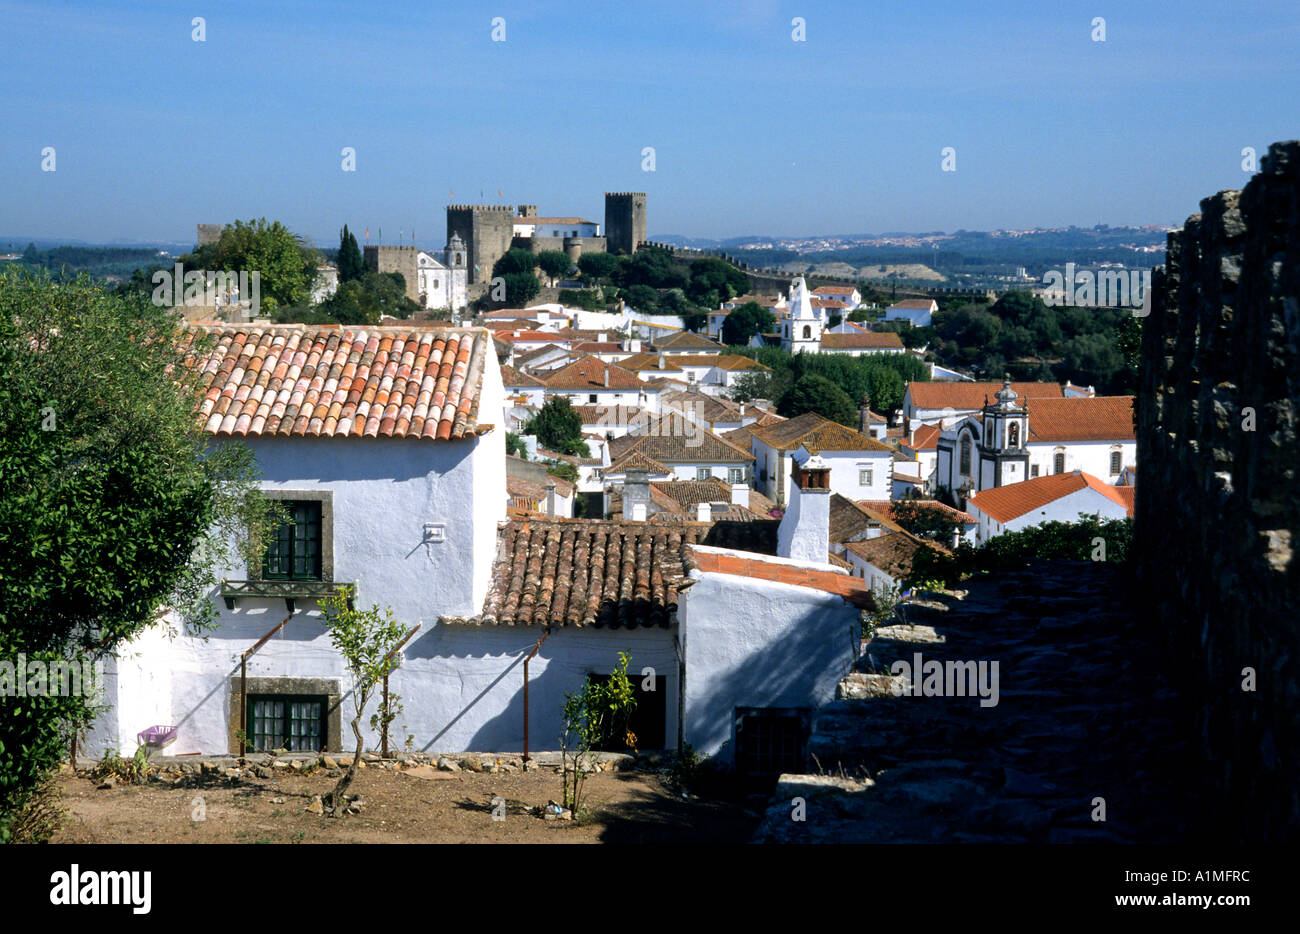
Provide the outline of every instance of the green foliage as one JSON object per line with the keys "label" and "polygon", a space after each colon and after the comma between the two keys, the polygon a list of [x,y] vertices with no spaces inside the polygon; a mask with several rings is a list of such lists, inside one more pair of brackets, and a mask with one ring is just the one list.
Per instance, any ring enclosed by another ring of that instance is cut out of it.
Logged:
{"label": "green foliage", "polygon": [[606,302],[600,289],[589,290],[585,289],[581,290],[561,289],[558,295],[558,302],[567,307],[575,307],[590,311],[606,311]]}
{"label": "green foliage", "polygon": [[748,302],[732,310],[724,320],[722,331],[723,342],[728,345],[747,345],[756,334],[771,333],[775,323],[772,313],[756,302]]}
{"label": "green foliage", "polygon": [[505,288],[505,301],[508,306],[521,306],[536,297],[540,290],[540,283],[534,274],[525,272],[510,272],[503,276]]}
{"label": "green foliage", "polygon": [[538,266],[539,256],[526,248],[512,248],[499,258],[493,268],[493,276],[508,276],[512,274],[530,274]]}
{"label": "green foliage", "polygon": [[541,251],[537,256],[537,265],[541,270],[552,282],[567,273],[572,265],[567,255],[560,251]]}
{"label": "green foliage", "polygon": [[[200,379],[186,364],[175,315],[137,295],[112,294],[84,279],[57,285],[46,276],[0,273],[0,659],[97,661],[158,621],[164,608],[173,607],[188,627],[200,631],[212,622],[216,611],[208,596],[217,582],[216,571],[261,555],[263,536],[276,515],[258,489],[254,458],[245,446],[233,442],[212,446],[196,418]],[[0,839],[26,799],[65,755],[72,732],[95,717],[94,697],[0,696]],[[207,340],[189,332],[201,349]]]}
{"label": "green foliage", "polygon": [[226,226],[217,242],[205,245],[178,260],[186,270],[231,271],[258,272],[260,301],[264,312],[270,314],[282,306],[304,305],[310,297],[321,258],[318,252],[309,246],[304,238],[294,234],[278,221],[268,224],[265,218],[244,222],[238,220]]}
{"label": "green foliage", "polygon": [[558,478],[565,480],[576,485],[578,481],[578,472],[577,467],[568,461],[554,460],[547,460],[547,473]]}
{"label": "green foliage", "polygon": [[337,323],[351,325],[374,325],[379,323],[382,316],[387,315],[404,319],[419,309],[419,305],[406,296],[404,277],[399,273],[378,273],[367,270],[360,278],[341,283],[336,291],[313,309],[292,309],[276,316],[278,321],[308,323]]}
{"label": "green foliage", "polygon": [[567,397],[555,396],[546,402],[525,428],[525,433],[535,435],[543,447],[567,455],[589,457],[590,452],[582,436],[582,419],[573,408]]}
{"label": "green foliage", "polygon": [[[331,643],[343,658],[351,680],[354,715],[350,725],[357,743],[352,763],[330,794],[329,804],[337,815],[346,801],[344,795],[354,777],[364,749],[364,741],[359,725],[371,698],[384,679],[397,665],[396,650],[405,636],[404,627],[393,617],[391,608],[381,609],[376,605],[364,610],[353,607],[354,587],[339,587],[335,593],[321,600],[320,604]],[[371,726],[382,726],[395,717],[394,698],[390,697],[389,709],[381,709]]]}
{"label": "green foliage", "polygon": [[908,581],[939,580],[950,586],[972,574],[1024,569],[1030,562],[1038,560],[1069,560],[1078,561],[1101,560],[1110,563],[1126,563],[1132,548],[1133,522],[1131,518],[1103,520],[1082,513],[1077,523],[1051,521],[1017,532],[1007,532],[995,537],[977,548],[964,543],[950,556],[918,552]]}
{"label": "green foliage", "polygon": [[340,245],[336,264],[338,269],[339,285],[361,279],[366,270],[362,253],[355,237],[345,224],[340,235]]}
{"label": "green foliage", "polygon": [[616,257],[608,253],[585,253],[579,257],[578,266],[583,275],[596,280],[607,280],[611,278],[620,265]]}
{"label": "green foliage", "polygon": [[512,432],[507,432],[506,439],[507,454],[527,460],[527,449],[520,435]]}
{"label": "green foliage", "polygon": [[844,391],[824,377],[810,373],[799,378],[778,402],[777,407],[780,414],[789,418],[809,412],[815,412],[831,420],[856,429],[858,421],[858,408]]}
{"label": "green foliage", "polygon": [[729,398],[736,402],[748,402],[759,399],[776,402],[790,389],[791,382],[788,369],[778,371],[753,371],[743,373],[736,378],[729,392]]}
{"label": "green foliage", "polygon": [[659,314],[659,295],[656,290],[646,285],[637,284],[628,287],[625,292],[624,300],[636,310],[644,314]]}
{"label": "green foliage", "polygon": [[628,720],[636,704],[634,688],[627,674],[630,654],[620,651],[617,664],[608,678],[601,681],[588,680],[579,692],[566,692],[563,709],[563,730],[560,738],[563,768],[563,806],[571,810],[576,819],[579,814],[586,775],[583,767],[589,760],[589,752],[612,739],[621,739],[629,748],[636,749],[636,738],[628,728]]}
{"label": "green foliage", "polygon": [[941,508],[936,508],[937,502],[919,499],[901,499],[892,503],[891,518],[904,529],[915,536],[932,540],[947,546],[951,544],[955,532],[961,528],[962,523],[955,515]]}

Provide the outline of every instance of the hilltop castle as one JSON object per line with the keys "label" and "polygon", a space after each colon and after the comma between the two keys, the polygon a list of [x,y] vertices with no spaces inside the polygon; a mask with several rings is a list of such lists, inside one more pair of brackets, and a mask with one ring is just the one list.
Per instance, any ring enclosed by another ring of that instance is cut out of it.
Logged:
{"label": "hilltop castle", "polygon": [[536,205],[451,205],[447,209],[447,238],[459,237],[467,247],[470,284],[489,282],[495,262],[511,248],[524,248],[533,252],[562,251],[576,264],[583,252],[606,252],[630,255],[646,240],[646,193],[607,193],[605,197],[605,221],[603,234],[599,224],[576,216],[538,216]]}

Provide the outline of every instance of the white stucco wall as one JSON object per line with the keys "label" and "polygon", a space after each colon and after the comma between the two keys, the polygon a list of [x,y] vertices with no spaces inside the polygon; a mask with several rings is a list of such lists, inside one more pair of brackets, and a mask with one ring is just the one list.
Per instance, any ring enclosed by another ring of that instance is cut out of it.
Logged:
{"label": "white stucco wall", "polygon": [[685,739],[699,753],[731,761],[734,754],[734,716],[736,707],[816,707],[833,700],[838,681],[849,671],[856,657],[860,635],[859,611],[837,596],[813,589],[718,573],[694,573],[697,582],[683,594],[678,614],[686,660]]}
{"label": "white stucco wall", "polygon": [[1036,509],[1005,523],[999,523],[980,510],[977,504],[968,500],[966,509],[979,523],[980,542],[1004,533],[1019,531],[1051,521],[1071,523],[1079,521],[1080,514],[1100,515],[1102,519],[1121,519],[1127,517],[1127,508],[1090,488],[1084,488],[1052,501],[1040,509]]}
{"label": "white stucco wall", "polygon": [[[819,455],[830,469],[830,490],[852,500],[886,500],[891,499],[892,451],[820,451]],[[810,452],[802,446],[794,454],[795,460],[802,464],[809,458]],[[863,469],[871,469],[871,484],[860,483]],[[789,491],[790,466],[788,458],[786,464],[786,490]]]}

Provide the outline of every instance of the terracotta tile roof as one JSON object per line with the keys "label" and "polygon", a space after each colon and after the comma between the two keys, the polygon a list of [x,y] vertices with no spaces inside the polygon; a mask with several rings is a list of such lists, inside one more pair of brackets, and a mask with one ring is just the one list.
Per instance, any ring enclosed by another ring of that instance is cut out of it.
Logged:
{"label": "terracotta tile roof", "polygon": [[[980,409],[988,402],[994,401],[995,394],[1002,389],[1002,382],[914,381],[907,383],[907,392],[910,396],[912,405],[917,408],[939,410],[949,407],[958,411]],[[1012,382],[1011,388],[1019,397],[1018,401],[1041,398],[1063,398],[1063,392],[1059,384],[1034,382]]]}
{"label": "terracotta tile roof", "polygon": [[898,334],[893,332],[862,332],[847,334],[823,333],[821,340],[821,346],[823,350],[873,349],[903,349],[903,343]]}
{"label": "terracotta tile roof", "polygon": [[567,348],[555,343],[551,343],[538,348],[531,348],[526,351],[517,353],[513,359],[521,366],[526,366],[533,361],[542,357],[555,354],[570,354],[574,353]]}
{"label": "terracotta tile roof", "polygon": [[525,373],[510,366],[504,365],[500,367],[504,387],[511,388],[523,387],[538,388],[543,388],[546,384],[532,375]]}
{"label": "terracotta tile roof", "polygon": [[661,350],[665,352],[700,349],[719,351],[723,348],[720,343],[690,331],[680,331],[664,339],[656,339],[653,344],[655,350]]}
{"label": "terracotta tile roof", "polygon": [[[512,497],[519,496],[534,499],[544,507],[547,493],[547,488],[545,483],[514,477],[507,477],[507,491]],[[549,476],[549,480],[553,481],[558,495],[568,498],[572,496],[576,486],[560,477]]]}
{"label": "terracotta tile roof", "polygon": [[913,562],[919,551],[928,550],[941,554],[949,554],[948,550],[932,542],[920,539],[901,529],[872,539],[846,543],[845,547],[848,552],[878,568],[895,579],[906,578],[911,572]]}
{"label": "terracotta tile roof", "polygon": [[[690,545],[731,540],[733,526],[755,527],[776,526],[775,522],[724,523],[664,522],[626,522],[615,520],[546,519],[512,519],[502,532],[491,585],[481,613],[471,618],[443,617],[443,622],[514,626],[530,625],[625,628],[669,626],[674,622],[680,594],[696,564]],[[739,537],[752,539],[757,532],[752,529]]]}
{"label": "terracotta tile roof", "polygon": [[844,543],[861,534],[871,527],[879,527],[892,531],[902,530],[899,526],[886,516],[873,514],[847,498],[837,493],[832,493],[830,502],[829,521],[829,541],[833,543]]}
{"label": "terracotta tile roof", "polygon": [[213,336],[216,346],[195,364],[201,370],[204,395],[201,410],[205,430],[214,435],[267,436],[394,437],[442,440],[469,438],[491,427],[477,424],[481,385],[489,339],[486,329],[387,328],[308,325],[216,325],[190,326]]}
{"label": "terracotta tile roof", "polygon": [[808,412],[767,427],[756,428],[750,425],[748,429],[753,437],[778,450],[793,450],[801,445],[820,451],[846,450],[851,451],[892,451],[887,445],[812,412]]}
{"label": "terracotta tile roof", "polygon": [[[909,501],[919,507],[940,513],[947,517],[968,524],[973,524],[977,521],[967,513],[939,501],[918,499]],[[857,505],[872,514],[885,517],[892,522],[897,519],[897,510],[900,500],[858,500]]]}
{"label": "terracotta tile roof", "polygon": [[902,444],[913,450],[937,450],[937,442],[942,432],[938,425],[921,425],[914,431],[910,443],[906,439],[906,435],[902,439]]}
{"label": "terracotta tile roof", "polygon": [[726,421],[740,421],[739,407],[736,403],[692,389],[679,389],[664,393],[660,399],[660,410],[666,412],[687,413],[705,422]]}
{"label": "terracotta tile roof", "polygon": [[[639,390],[642,384],[636,374],[622,367],[606,363],[594,357],[584,357],[545,377],[544,381],[549,388],[559,390],[597,391],[602,390]],[[606,382],[606,374],[608,374],[608,386]]]}
{"label": "terracotta tile roof", "polygon": [[[656,508],[649,510],[648,521],[682,520],[690,518],[683,506],[658,488],[653,482],[650,488],[650,502]],[[623,512],[623,487],[616,487],[607,494],[609,509],[608,518],[621,519]]]}
{"label": "terracotta tile roof", "polygon": [[931,309],[935,303],[931,300],[927,299],[909,299],[896,302],[889,306],[889,308],[916,309]]}
{"label": "terracotta tile roof", "polygon": [[838,295],[849,296],[856,290],[854,288],[845,286],[821,286],[811,292],[812,295]]}
{"label": "terracotta tile roof", "polygon": [[874,608],[874,600],[868,587],[862,579],[834,571],[823,570],[735,555],[723,554],[692,548],[696,567],[702,572],[714,572],[811,588],[840,596],[853,605],[865,609]]}
{"label": "terracotta tile roof", "polygon": [[818,297],[811,297],[811,304],[813,308],[826,308],[839,311],[850,310],[850,306],[845,302],[840,300]]}
{"label": "terracotta tile roof", "polygon": [[746,356],[737,354],[703,354],[699,355],[685,356],[678,358],[681,366],[711,366],[730,371],[751,370],[768,370],[769,368],[755,360]]}
{"label": "terracotta tile roof", "polygon": [[609,445],[611,458],[620,458],[633,450],[637,450],[659,462],[668,464],[706,462],[743,464],[751,462],[753,458],[749,451],[737,447],[705,428],[674,414],[647,419],[643,433],[629,434],[612,440]]}
{"label": "terracotta tile roof", "polygon": [[613,353],[622,352],[622,344],[616,341],[612,342],[608,341],[604,342],[594,341],[589,342],[578,342],[573,345],[574,352],[589,353]]}
{"label": "terracotta tile roof", "polygon": [[678,481],[661,481],[653,485],[684,507],[692,509],[702,503],[731,502],[731,489],[728,484],[716,477],[703,481],[694,480]]}
{"label": "terracotta tile roof", "polygon": [[1078,470],[1068,473],[1047,475],[1004,486],[984,490],[970,496],[966,501],[999,523],[1006,523],[1068,495],[1089,488],[1123,507],[1132,515],[1133,494],[1119,491],[1136,489],[1113,487],[1093,475]]}
{"label": "terracotta tile roof", "polygon": [[650,457],[638,449],[632,450],[616,458],[604,472],[606,476],[613,474],[625,474],[630,471],[640,471],[659,476],[670,476],[674,474],[672,468]]}
{"label": "terracotta tile roof", "polygon": [[531,330],[539,322],[523,319],[492,319],[484,321],[484,326],[495,332],[526,331]]}
{"label": "terracotta tile roof", "polygon": [[652,370],[661,372],[680,371],[681,369],[673,355],[665,355],[661,361],[659,354],[642,352],[620,360],[620,365],[632,371]]}
{"label": "terracotta tile roof", "polygon": [[1090,441],[1135,441],[1133,417],[1134,396],[1033,399],[1027,401],[1029,437],[1030,442],[1058,443]]}
{"label": "terracotta tile roof", "polygon": [[497,339],[513,345],[520,342],[554,342],[558,339],[556,333],[524,329],[516,330],[498,329],[493,332]]}
{"label": "terracotta tile roof", "polygon": [[578,413],[583,425],[590,426],[614,427],[641,424],[651,417],[647,411],[639,407],[610,405],[572,405],[573,410]]}

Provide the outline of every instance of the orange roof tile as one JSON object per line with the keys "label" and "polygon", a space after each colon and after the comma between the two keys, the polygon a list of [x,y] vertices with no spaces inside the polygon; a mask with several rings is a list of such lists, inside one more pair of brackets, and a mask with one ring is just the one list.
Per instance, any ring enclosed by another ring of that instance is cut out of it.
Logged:
{"label": "orange roof tile", "polygon": [[868,332],[842,334],[828,333],[823,334],[821,340],[821,346],[823,350],[856,349],[902,349],[904,345],[898,334],[894,332]]}
{"label": "orange roof tile", "polygon": [[1030,399],[1027,403],[1030,441],[1058,443],[1063,442],[1136,440],[1133,419],[1134,396],[1099,396],[1094,397]]}
{"label": "orange roof tile", "polygon": [[1075,470],[1069,473],[1053,474],[981,491],[968,498],[967,502],[999,523],[1006,523],[1070,494],[1090,488],[1125,508],[1131,517],[1133,508],[1133,494],[1118,492],[1126,488],[1112,487],[1091,474]]}
{"label": "orange roof tile", "polygon": [[[1003,388],[1001,382],[913,381],[906,385],[913,406],[924,409],[941,410],[948,407],[958,411],[979,409],[989,402],[994,401],[995,394]],[[1012,382],[1011,387],[1018,397],[1017,402],[1039,398],[1061,398],[1064,394],[1059,384],[1034,382]]]}
{"label": "orange roof tile", "polygon": [[588,356],[571,363],[545,378],[544,382],[550,388],[560,390],[620,390],[641,389],[643,385],[635,373],[621,367],[606,363],[595,357]]}
{"label": "orange roof tile", "polygon": [[194,361],[202,375],[203,400],[200,410],[206,432],[220,436],[402,437],[447,440],[474,436],[481,431],[476,419],[488,338],[486,329],[387,328],[328,325],[211,325],[191,325],[192,332],[210,334],[216,344]]}

